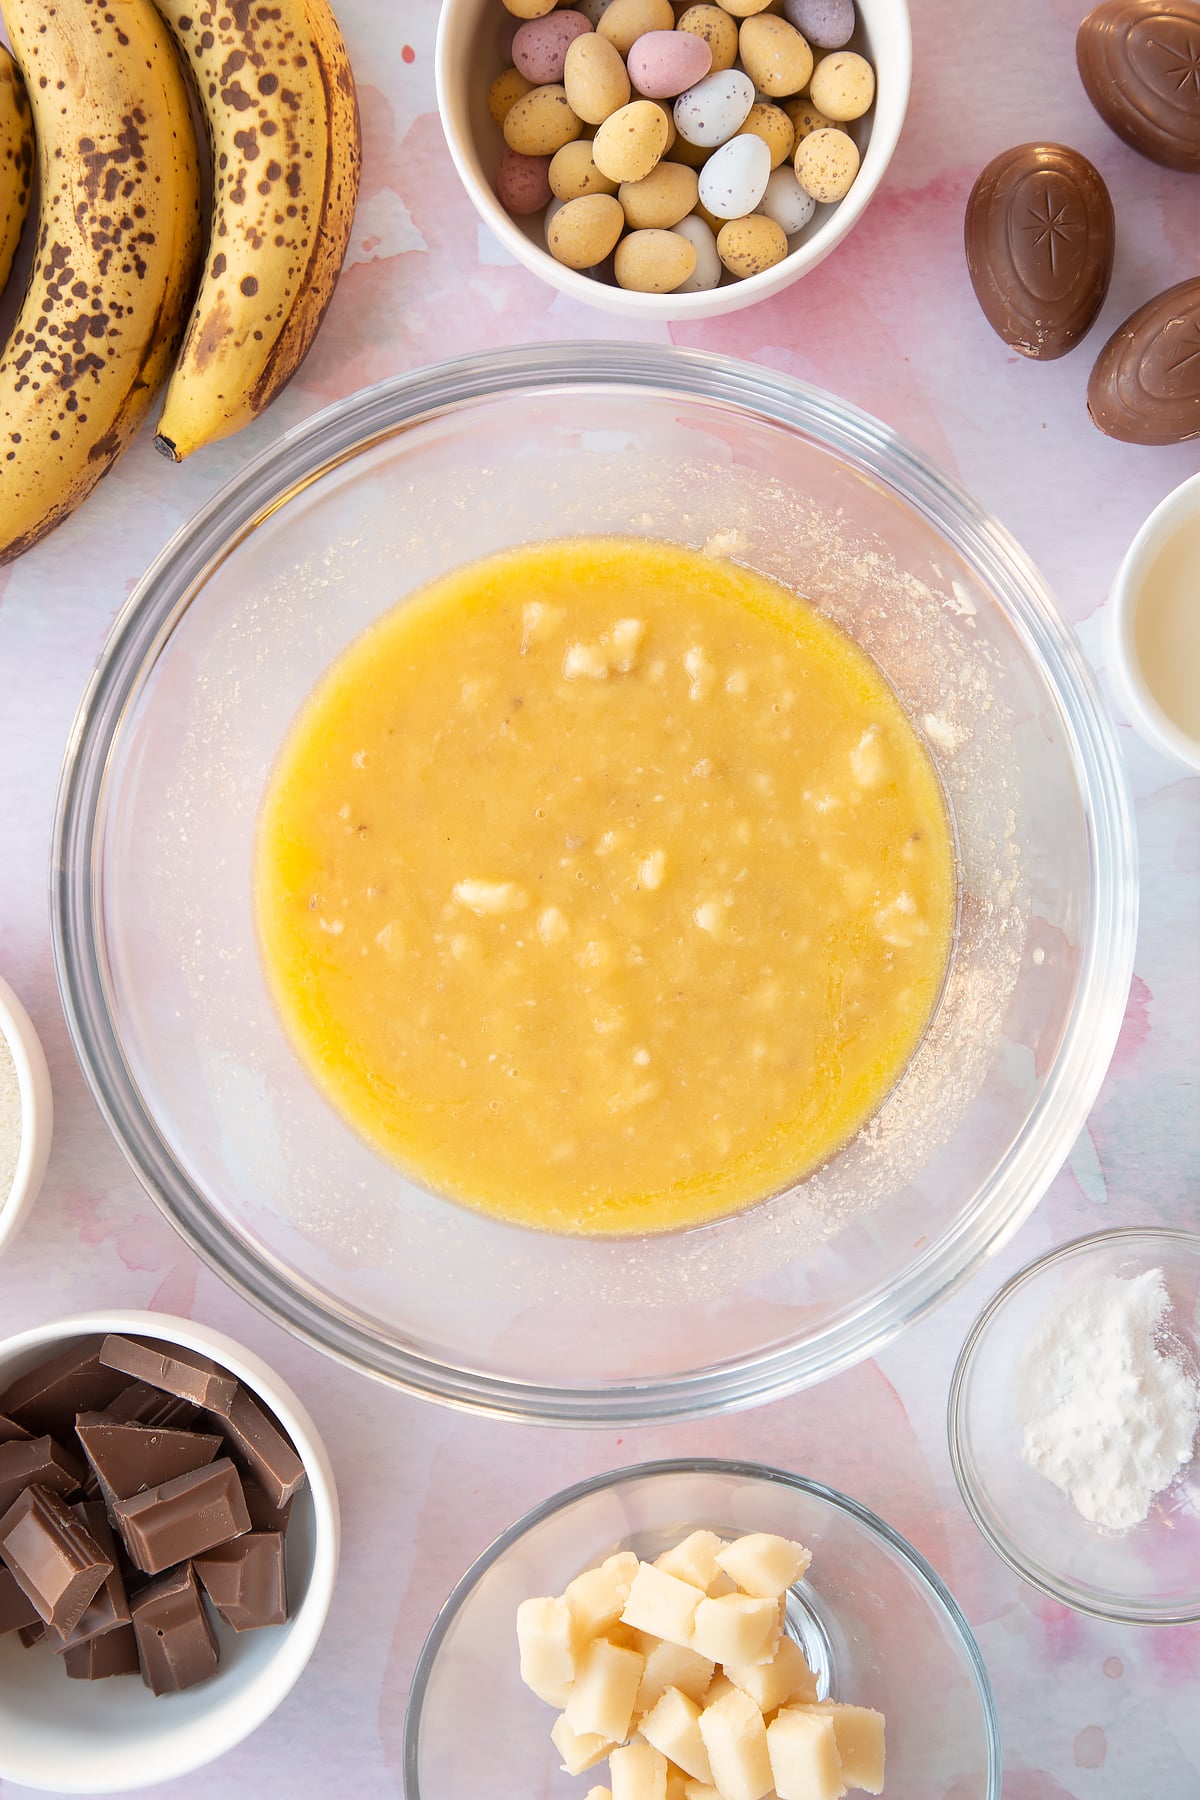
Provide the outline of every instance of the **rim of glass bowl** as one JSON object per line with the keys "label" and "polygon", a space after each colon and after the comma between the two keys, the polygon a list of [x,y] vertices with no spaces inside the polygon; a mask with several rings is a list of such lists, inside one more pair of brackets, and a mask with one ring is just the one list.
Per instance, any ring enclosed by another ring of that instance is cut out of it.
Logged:
{"label": "rim of glass bowl", "polygon": [[947,1403],[947,1432],[952,1466],[962,1500],[981,1535],[995,1553],[1015,1573],[1042,1594],[1088,1616],[1112,1623],[1159,1626],[1183,1625],[1200,1621],[1200,1582],[1196,1599],[1181,1609],[1162,1610],[1119,1604],[1104,1605],[1065,1579],[1056,1579],[1042,1564],[1023,1558],[1013,1538],[997,1534],[970,1475],[964,1444],[967,1382],[977,1349],[991,1323],[1014,1293],[1057,1263],[1082,1258],[1097,1246],[1167,1241],[1185,1245],[1200,1256],[1200,1233],[1169,1227],[1124,1227],[1101,1230],[1057,1247],[1032,1260],[1010,1277],[984,1306],[967,1335],[952,1374]]}
{"label": "rim of glass bowl", "polygon": [[[1007,532],[888,426],[820,389],[709,353],[591,341],[521,348],[466,357],[363,389],[290,430],[225,484],[166,545],[117,616],[75,717],[57,795],[50,876],[53,953],[68,1028],[88,1085],[122,1150],[146,1189],[195,1251],[236,1291],[298,1337],[351,1366],[422,1396],[494,1416],[580,1425],[632,1424],[733,1410],[798,1390],[868,1356],[961,1285],[1016,1231],[1056,1174],[1090,1109],[1115,1045],[1132,971],[1137,912],[1136,852],[1132,812],[1117,743],[1083,654],[1040,576]],[[960,1219],[910,1267],[884,1307],[870,1300],[817,1339],[673,1377],[583,1388],[519,1381],[445,1363],[376,1337],[241,1241],[209,1207],[174,1160],[141,1102],[106,1005],[107,974],[101,941],[96,843],[104,802],[108,757],[132,697],[204,577],[266,516],[317,476],[369,444],[457,408],[521,391],[615,387],[748,412],[827,448],[914,507],[972,562],[1038,658],[1057,696],[1077,771],[1090,851],[1091,893],[1076,1000],[1057,1059],[1025,1129]]]}
{"label": "rim of glass bowl", "polygon": [[932,1593],[955,1628],[973,1674],[982,1710],[987,1746],[987,1800],[999,1800],[1002,1775],[1002,1746],[998,1711],[985,1662],[967,1618],[943,1581],[918,1550],[869,1508],[824,1484],[771,1465],[718,1458],[662,1459],[633,1465],[577,1482],[531,1509],[492,1541],[462,1576],[441,1607],[426,1638],[413,1675],[406,1711],[403,1745],[403,1776],[407,1800],[421,1800],[418,1760],[420,1723],[426,1689],[438,1654],[449,1627],[477,1582],[516,1541],[574,1501],[623,1481],[648,1479],[671,1474],[721,1474],[782,1485],[814,1496],[847,1514],[886,1543],[913,1568]]}

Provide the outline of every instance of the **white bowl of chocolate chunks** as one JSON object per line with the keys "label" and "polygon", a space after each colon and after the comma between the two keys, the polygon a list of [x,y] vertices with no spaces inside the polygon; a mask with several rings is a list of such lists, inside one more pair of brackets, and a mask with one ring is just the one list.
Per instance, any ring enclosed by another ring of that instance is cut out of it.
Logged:
{"label": "white bowl of chocolate chunks", "polygon": [[288,1693],[309,1660],[327,1615],[335,1581],[340,1535],[336,1488],[326,1451],[298,1398],[257,1357],[222,1335],[182,1319],[146,1312],[111,1312],[58,1320],[0,1342],[0,1779],[62,1793],[115,1793],[180,1777],[214,1760],[254,1730]]}

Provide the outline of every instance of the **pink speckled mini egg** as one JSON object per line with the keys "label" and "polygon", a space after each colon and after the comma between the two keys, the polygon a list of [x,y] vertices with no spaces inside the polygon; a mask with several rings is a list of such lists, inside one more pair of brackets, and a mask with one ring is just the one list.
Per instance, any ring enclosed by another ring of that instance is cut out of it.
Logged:
{"label": "pink speckled mini egg", "polygon": [[512,59],[519,72],[536,85],[557,84],[562,82],[567,49],[578,36],[591,32],[592,25],[580,12],[565,9],[555,11],[544,17],[528,20],[519,26],[513,38]]}
{"label": "pink speckled mini egg", "polygon": [[709,74],[713,53],[705,38],[693,33],[674,30],[656,30],[645,33],[635,41],[628,54],[627,67],[634,88],[645,97],[653,99],[674,98]]}

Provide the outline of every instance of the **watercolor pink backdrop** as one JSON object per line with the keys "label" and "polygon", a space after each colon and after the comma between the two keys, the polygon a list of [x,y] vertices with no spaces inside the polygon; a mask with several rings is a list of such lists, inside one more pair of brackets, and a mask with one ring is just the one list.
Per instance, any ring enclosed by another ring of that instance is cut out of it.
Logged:
{"label": "watercolor pink backdrop", "polygon": [[[1200,182],[1143,162],[1110,135],[1087,105],[1074,72],[1073,37],[1084,7],[1061,0],[914,0],[915,76],[909,123],[881,192],[855,234],[804,283],[759,308],[676,332],[622,326],[557,298],[504,256],[479,225],[450,168],[433,108],[434,0],[336,0],[362,85],[366,170],[350,260],[315,351],[293,386],[255,428],[174,471],[142,439],[71,523],[0,578],[0,967],[30,1007],[48,1049],[59,1111],[54,1153],[40,1206],[0,1267],[0,1331],[96,1303],[147,1305],[204,1318],[260,1350],[301,1390],[325,1433],[340,1476],[345,1516],[343,1573],[328,1629],[301,1684],[257,1736],[204,1774],[160,1790],[178,1800],[229,1800],[244,1795],[391,1800],[402,1792],[400,1749],[408,1677],[445,1591],[497,1531],[554,1488],[606,1467],[651,1456],[700,1452],[778,1460],[855,1494],[906,1533],[942,1572],[975,1627],[997,1691],[1006,1745],[1005,1800],[1189,1800],[1200,1793],[1200,1627],[1146,1634],[1089,1622],[1027,1589],[988,1552],[958,1502],[944,1440],[945,1392],[956,1352],[977,1309],[1008,1273],[1050,1245],[1103,1225],[1161,1221],[1200,1227],[1200,1118],[1194,1093],[1200,1001],[1200,789],[1121,729],[1138,811],[1144,893],[1136,972],[1123,1035],[1098,1104],[1049,1195],[1012,1245],[969,1288],[871,1362],[814,1391],[732,1419],[633,1433],[557,1434],[458,1417],[368,1384],[285,1337],[221,1286],[172,1233],[129,1175],[87,1095],[65,1034],[51,967],[46,900],[49,835],[57,771],[76,704],[113,615],[163,541],[252,453],[320,406],[376,379],[470,349],[552,339],[626,336],[724,351],[828,387],[906,433],[995,512],[1039,562],[1099,668],[1105,590],[1126,543],[1151,506],[1200,464],[1200,447],[1142,450],[1104,440],[1086,419],[1084,393],[1091,352],[1136,303],[1200,268]],[[961,253],[962,206],[978,168],[1000,148],[1041,135],[1072,144],[1094,159],[1111,187],[1119,226],[1113,289],[1087,349],[1040,367],[1010,354],[990,332],[973,302]]]}

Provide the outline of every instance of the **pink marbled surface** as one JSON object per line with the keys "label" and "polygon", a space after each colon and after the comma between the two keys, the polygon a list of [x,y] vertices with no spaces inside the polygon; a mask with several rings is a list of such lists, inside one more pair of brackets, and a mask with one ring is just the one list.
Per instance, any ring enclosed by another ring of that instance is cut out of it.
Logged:
{"label": "pink marbled surface", "polygon": [[[835,390],[904,432],[990,506],[1040,563],[1098,666],[1104,593],[1121,553],[1147,511],[1200,463],[1198,445],[1140,451],[1101,438],[1083,410],[1090,353],[1135,303],[1200,268],[1200,183],[1142,162],[1108,133],[1087,105],[1074,73],[1073,35],[1083,7],[1063,0],[914,0],[915,80],[908,126],[881,192],[854,236],[804,283],[758,308],[680,332],[626,327],[559,300],[490,244],[455,181],[432,109],[435,0],[338,0],[338,13],[361,77],[367,163],[351,258],[314,355],[270,415],[236,440],[171,471],[142,440],[72,522],[0,578],[0,964],[31,1010],[48,1050],[59,1112],[54,1150],[41,1202],[0,1268],[0,1331],[94,1304],[146,1305],[193,1314],[258,1349],[301,1391],[325,1435],[341,1480],[346,1532],[341,1580],[327,1631],[300,1686],[253,1739],[203,1774],[170,1786],[172,1796],[392,1799],[402,1793],[401,1741],[408,1677],[444,1593],[496,1532],[557,1487],[615,1464],[675,1453],[727,1454],[783,1462],[853,1494],[885,1515],[932,1560],[966,1609],[991,1669],[1006,1742],[1005,1800],[1186,1800],[1200,1793],[1200,1627],[1150,1633],[1095,1624],[1041,1598],[1006,1571],[977,1535],[956,1496],[943,1433],[947,1380],[970,1320],[1005,1275],[1052,1244],[1109,1224],[1163,1222],[1200,1226],[1200,1116],[1194,1090],[1200,1011],[1200,781],[1186,779],[1122,730],[1138,812],[1144,891],[1136,975],[1122,1040],[1087,1128],[1035,1216],[980,1278],[873,1362],[799,1397],[729,1419],[621,1434],[517,1428],[454,1415],[369,1384],[295,1343],[228,1292],[177,1240],[129,1174],[89,1099],[67,1040],[52,973],[46,899],[50,827],[57,771],[75,707],[113,614],[171,531],[277,431],[362,384],[471,348],[584,336],[668,339],[753,359]],[[1039,135],[1071,143],[1095,160],[1113,191],[1120,240],[1111,294],[1088,348],[1046,367],[1010,355],[987,328],[970,294],[960,246],[962,207],[975,173],[997,149]]]}

